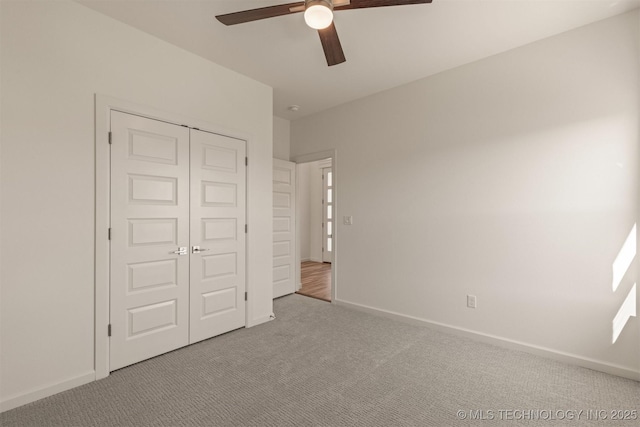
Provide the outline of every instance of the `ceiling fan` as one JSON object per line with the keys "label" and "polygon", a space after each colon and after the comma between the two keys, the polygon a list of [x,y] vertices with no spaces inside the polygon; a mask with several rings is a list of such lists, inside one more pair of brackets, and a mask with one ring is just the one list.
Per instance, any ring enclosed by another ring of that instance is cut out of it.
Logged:
{"label": "ceiling fan", "polygon": [[307,25],[318,31],[328,65],[331,66],[345,62],[346,60],[333,20],[333,12],[342,10],[420,4],[431,3],[433,0],[306,0],[297,2],[248,10],[215,16],[224,25],[232,25],[302,12],[304,12],[304,18]]}

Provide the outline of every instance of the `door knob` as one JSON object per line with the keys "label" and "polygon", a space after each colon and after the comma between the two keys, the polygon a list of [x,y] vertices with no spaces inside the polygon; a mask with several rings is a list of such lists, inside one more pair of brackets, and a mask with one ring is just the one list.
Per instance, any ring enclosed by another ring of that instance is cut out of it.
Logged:
{"label": "door knob", "polygon": [[187,247],[178,247],[180,248],[176,251],[171,252],[174,254],[183,255],[187,255]]}
{"label": "door knob", "polygon": [[192,249],[192,253],[200,253],[206,251],[210,250],[209,249],[203,248],[198,247],[200,246],[193,246]]}

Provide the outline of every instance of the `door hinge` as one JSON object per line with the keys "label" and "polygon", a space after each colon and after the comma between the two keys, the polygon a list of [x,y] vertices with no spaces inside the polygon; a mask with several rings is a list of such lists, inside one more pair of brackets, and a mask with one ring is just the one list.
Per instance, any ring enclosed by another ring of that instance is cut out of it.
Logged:
{"label": "door hinge", "polygon": [[248,233],[248,224],[245,224],[245,234]]}
{"label": "door hinge", "polygon": [[245,157],[245,166],[248,166],[248,157]]}
{"label": "door hinge", "polygon": [[245,301],[249,300],[248,299],[248,292],[245,292],[244,297]]}
{"label": "door hinge", "polygon": [[108,143],[111,144],[112,144],[112,133],[110,130],[108,133]]}
{"label": "door hinge", "polygon": [[111,240],[111,228],[108,228],[108,240]]}
{"label": "door hinge", "polygon": [[111,324],[108,324],[108,335],[110,338],[112,334],[111,329]]}
{"label": "door hinge", "polygon": [[324,246],[322,249],[322,252],[326,251],[325,250]]}

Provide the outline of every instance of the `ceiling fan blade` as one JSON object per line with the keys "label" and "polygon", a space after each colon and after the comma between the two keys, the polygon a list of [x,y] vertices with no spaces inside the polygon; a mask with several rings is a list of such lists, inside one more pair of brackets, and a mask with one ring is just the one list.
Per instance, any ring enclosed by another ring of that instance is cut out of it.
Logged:
{"label": "ceiling fan blade", "polygon": [[431,3],[433,0],[350,0],[350,3],[342,6],[336,6],[333,10],[343,10],[365,8],[369,8],[391,6],[413,5],[418,4],[424,4]]}
{"label": "ceiling fan blade", "polygon": [[226,25],[232,25],[270,18],[280,16],[296,13],[304,11],[304,1],[301,2],[291,3],[248,10],[215,16],[222,23]]}
{"label": "ceiling fan blade", "polygon": [[328,66],[336,65],[345,62],[346,60],[338,35],[333,21],[330,26],[324,29],[318,30],[318,31],[327,62]]}

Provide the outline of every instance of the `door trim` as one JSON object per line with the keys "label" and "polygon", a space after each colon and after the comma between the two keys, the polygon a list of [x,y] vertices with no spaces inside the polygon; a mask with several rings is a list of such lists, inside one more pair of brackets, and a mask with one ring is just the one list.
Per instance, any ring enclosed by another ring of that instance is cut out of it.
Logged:
{"label": "door trim", "polygon": [[[95,94],[95,225],[94,281],[95,285],[94,310],[95,315],[94,326],[94,364],[96,380],[109,376],[109,339],[107,332],[109,321],[109,282],[109,249],[108,230],[110,223],[110,156],[108,134],[110,127],[110,117],[113,110],[179,125],[190,127],[246,141],[246,156],[252,157],[254,143],[251,136],[237,130],[225,128],[211,123],[156,109],[124,100],[100,94]],[[250,168],[248,169],[246,183],[246,222],[249,223],[250,201],[252,196]],[[251,294],[253,289],[249,273],[249,241],[246,246],[246,291]],[[246,304],[245,327],[250,327],[253,316],[252,304]]]}
{"label": "door trim", "polygon": [[[337,220],[339,211],[338,206],[339,182],[337,155],[337,149],[330,149],[319,152],[295,156],[291,157],[291,161],[295,163],[306,163],[324,160],[331,158],[330,167],[332,168],[333,180],[333,202],[332,217],[334,218],[333,239],[333,261],[331,265],[331,303],[335,302],[338,294],[337,290],[339,285],[338,278],[338,254],[339,240],[338,238],[340,222]],[[301,281],[301,273],[300,269],[301,259],[299,236],[300,236],[299,221],[296,224],[296,291]],[[299,205],[296,208],[296,216],[300,218]],[[296,191],[299,191],[300,186],[296,185]]]}

